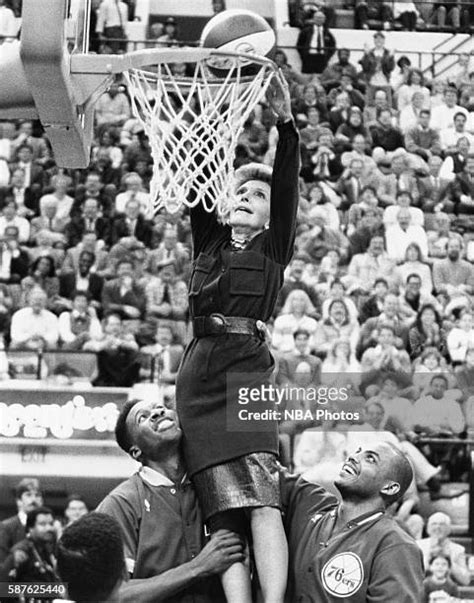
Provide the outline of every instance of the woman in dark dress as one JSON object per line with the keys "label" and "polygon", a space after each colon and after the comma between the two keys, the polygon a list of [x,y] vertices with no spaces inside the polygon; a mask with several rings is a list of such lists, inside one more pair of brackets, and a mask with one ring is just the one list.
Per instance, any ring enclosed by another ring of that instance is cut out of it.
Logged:
{"label": "woman in dark dress", "polygon": [[[177,378],[177,406],[184,435],[184,448],[188,469],[193,479],[205,517],[212,531],[224,528],[246,535],[251,532],[256,565],[265,603],[283,602],[287,572],[287,547],[281,518],[279,484],[277,465],[278,435],[276,420],[246,421],[239,419],[239,410],[260,411],[274,408],[272,401],[262,399],[242,406],[242,392],[267,385],[274,367],[274,361],[265,341],[265,322],[271,317],[283,279],[284,270],[293,254],[298,200],[299,140],[292,118],[288,86],[282,77],[274,77],[267,94],[268,101],[278,118],[279,139],[273,170],[261,164],[246,165],[237,170],[235,192],[227,225],[220,223],[214,213],[207,213],[201,205],[190,210],[194,247],[194,262],[189,291],[189,306],[194,328],[194,337],[186,349]],[[240,563],[229,568],[222,578],[227,601],[241,603],[252,602],[248,567]]]}

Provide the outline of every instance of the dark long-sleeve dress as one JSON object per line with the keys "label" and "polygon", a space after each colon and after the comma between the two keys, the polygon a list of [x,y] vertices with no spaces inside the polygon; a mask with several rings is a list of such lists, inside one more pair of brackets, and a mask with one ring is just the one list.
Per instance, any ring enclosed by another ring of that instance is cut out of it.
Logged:
{"label": "dark long-sleeve dress", "polygon": [[[284,270],[290,260],[293,251],[298,201],[299,141],[293,121],[279,125],[279,140],[274,163],[271,193],[270,227],[251,239],[242,251],[234,251],[231,246],[231,227],[218,222],[215,214],[206,212],[200,205],[192,209],[191,220],[194,245],[194,261],[189,290],[189,310],[192,318],[219,313],[228,317],[244,317],[265,321],[271,317],[283,280]],[[232,373],[250,374],[245,381],[245,386],[252,387],[267,382],[274,368],[274,360],[265,342],[255,334],[227,334],[194,338],[185,351],[177,378],[177,408],[184,437],[184,449],[188,470],[192,476],[211,468],[257,452],[277,454],[278,445],[277,421],[267,421],[249,426],[243,431],[237,431],[239,423],[228,416],[237,406],[237,388],[227,384],[227,374]],[[265,406],[259,402],[258,407],[250,405],[249,411],[264,410]]]}

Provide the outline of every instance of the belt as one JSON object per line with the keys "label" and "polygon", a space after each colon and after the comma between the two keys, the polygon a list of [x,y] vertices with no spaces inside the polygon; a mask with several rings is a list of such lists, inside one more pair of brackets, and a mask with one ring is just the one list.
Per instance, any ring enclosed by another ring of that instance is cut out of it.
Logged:
{"label": "belt", "polygon": [[229,317],[218,313],[214,313],[209,316],[201,316],[193,318],[193,329],[194,337],[198,338],[209,336],[216,336],[226,334],[236,334],[253,335],[265,340],[266,326],[263,321],[245,317]]}

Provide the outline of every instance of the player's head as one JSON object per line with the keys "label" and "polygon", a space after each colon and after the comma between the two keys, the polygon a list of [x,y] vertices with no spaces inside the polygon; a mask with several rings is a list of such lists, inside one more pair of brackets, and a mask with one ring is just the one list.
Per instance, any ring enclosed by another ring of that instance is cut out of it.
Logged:
{"label": "player's head", "polygon": [[270,214],[270,203],[272,170],[267,166],[262,164],[253,163],[243,166],[235,172],[235,192],[230,213],[229,222],[232,228],[244,228],[256,232],[262,230],[268,225]]}
{"label": "player's head", "polygon": [[92,512],[82,517],[66,528],[58,544],[57,551],[57,566],[58,572],[63,582],[68,583],[68,597],[78,603],[89,601],[110,601],[118,599],[118,590],[125,576],[125,568],[123,546],[120,527],[116,520],[109,516],[101,513]]}
{"label": "player's head", "polygon": [[181,439],[182,434],[175,411],[167,408],[161,402],[147,399],[133,399],[126,402],[119,413],[115,430],[116,439],[119,446],[136,460],[146,465],[150,461],[160,461],[176,451]]}
{"label": "player's head", "polygon": [[360,447],[346,459],[335,483],[344,501],[359,502],[371,501],[386,507],[402,498],[409,486],[413,478],[413,470],[407,458],[401,451],[391,444],[384,442],[380,442],[366,448]]}

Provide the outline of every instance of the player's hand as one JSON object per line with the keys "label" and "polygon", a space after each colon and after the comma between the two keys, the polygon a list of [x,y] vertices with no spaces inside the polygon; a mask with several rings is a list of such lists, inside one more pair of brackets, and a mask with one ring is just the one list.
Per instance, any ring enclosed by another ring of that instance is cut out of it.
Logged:
{"label": "player's hand", "polygon": [[277,75],[276,73],[272,78],[266,92],[266,98],[270,106],[278,118],[283,122],[288,121],[292,119],[291,106],[291,100],[288,83],[287,83],[280,70]]}
{"label": "player's hand", "polygon": [[231,531],[225,530],[218,530],[212,537],[196,558],[192,562],[196,567],[199,577],[206,577],[215,574],[220,574],[227,570],[231,565],[237,562],[242,562],[245,560],[244,549],[244,545],[240,537]]}

